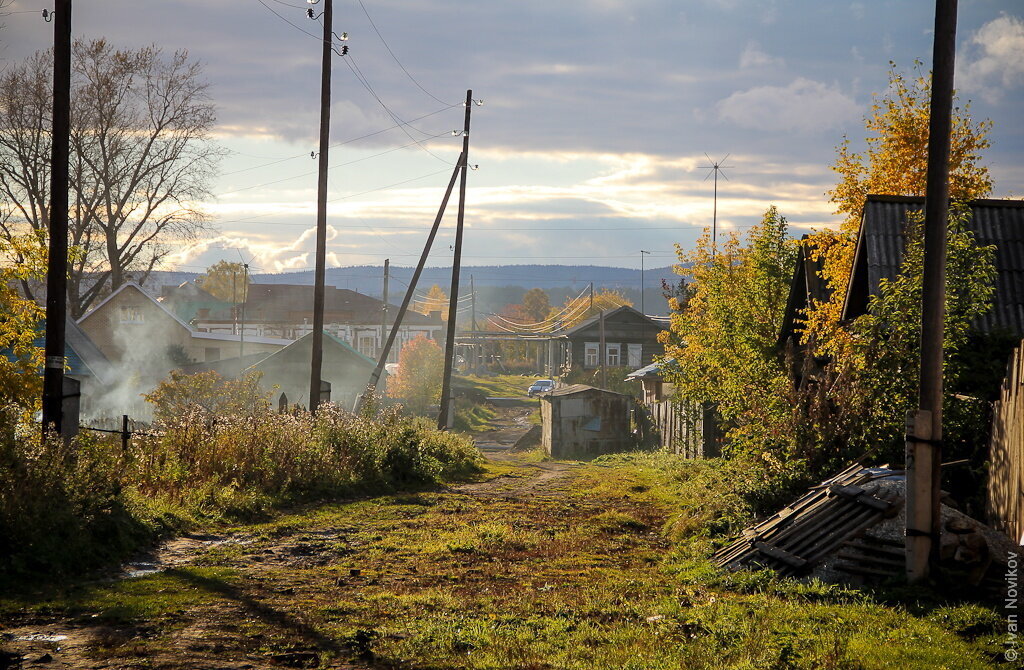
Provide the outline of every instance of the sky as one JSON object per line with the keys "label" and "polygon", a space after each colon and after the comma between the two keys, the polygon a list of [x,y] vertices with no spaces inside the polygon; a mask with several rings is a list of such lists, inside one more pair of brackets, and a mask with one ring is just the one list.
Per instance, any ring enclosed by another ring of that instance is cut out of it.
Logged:
{"label": "sky", "polygon": [[[689,249],[712,220],[714,186],[708,164],[724,159],[725,169],[718,181],[718,230],[749,230],[772,204],[789,220],[794,235],[839,223],[825,193],[835,182],[829,167],[844,136],[863,146],[863,118],[875,93],[885,91],[891,60],[900,72],[911,73],[916,59],[930,67],[934,2],[867,2],[679,0],[335,0],[334,31],[348,33],[349,54],[333,59],[327,265],[415,264],[459,153],[466,89],[483,104],[473,105],[466,212],[464,265],[547,263],[639,267],[644,249],[647,268],[673,263],[675,244]],[[227,151],[203,207],[212,222],[198,240],[173,245],[166,268],[200,271],[220,259],[249,261],[254,271],[273,272],[310,268],[314,261],[317,146],[320,84],[320,24],[305,15],[312,6],[300,0],[95,0],[75,3],[72,25],[75,37],[103,37],[124,48],[156,44],[169,53],[183,49],[200,62],[217,110],[216,142]],[[1024,6],[1013,0],[960,0],[956,87],[976,117],[994,121],[986,160],[995,181],[994,197],[1024,197]],[[8,10],[0,40],[1,64],[17,61],[52,43],[52,28],[36,11],[51,5],[45,0],[16,0]],[[453,198],[429,264],[451,264],[456,207]]]}

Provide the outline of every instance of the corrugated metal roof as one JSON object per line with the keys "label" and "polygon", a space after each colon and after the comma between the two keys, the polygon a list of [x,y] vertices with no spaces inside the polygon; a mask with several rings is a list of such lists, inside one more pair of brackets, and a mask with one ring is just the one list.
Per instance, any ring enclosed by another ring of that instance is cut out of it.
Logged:
{"label": "corrugated metal roof", "polygon": [[675,358],[670,358],[663,361],[658,361],[636,370],[627,375],[627,379],[634,378],[641,378],[649,376],[660,376],[664,366],[668,366],[674,363]]}
{"label": "corrugated metal roof", "polygon": [[[1024,336],[1024,201],[1004,200],[976,200],[971,203],[968,226],[975,234],[979,245],[996,245],[995,265],[998,272],[992,309],[976,321],[976,327],[983,332],[1004,329]],[[864,259],[858,258],[854,273],[866,271],[868,295],[878,295],[881,278],[892,280],[897,276],[904,253],[906,221],[909,212],[922,210],[925,202],[923,197],[879,196],[872,195],[867,197],[858,245],[863,245]],[[854,316],[867,305],[851,305],[846,316]]]}
{"label": "corrugated metal roof", "polygon": [[557,388],[556,390],[543,394],[541,398],[547,398],[555,396],[568,396],[590,391],[594,391],[599,393],[606,394],[625,396],[624,394],[583,384],[574,384]]}

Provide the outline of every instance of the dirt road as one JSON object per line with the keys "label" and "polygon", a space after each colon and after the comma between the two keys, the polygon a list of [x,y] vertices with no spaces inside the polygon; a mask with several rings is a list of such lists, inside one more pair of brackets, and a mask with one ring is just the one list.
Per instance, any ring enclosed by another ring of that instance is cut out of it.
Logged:
{"label": "dirt road", "polygon": [[[562,612],[596,607],[610,593],[621,591],[622,581],[656,590],[661,588],[653,557],[666,547],[660,534],[652,531],[660,521],[658,510],[617,493],[599,491],[603,474],[599,466],[543,461],[535,452],[514,454],[509,448],[528,427],[524,408],[502,409],[496,429],[480,435],[477,442],[489,461],[486,473],[474,481],[443,489],[314,507],[264,523],[171,540],[105,581],[89,584],[53,600],[26,604],[4,615],[3,644],[10,666],[18,656],[24,668],[216,668],[333,667],[547,667],[527,640],[542,628],[565,625]],[[551,611],[552,621],[535,621],[538,612]]]}

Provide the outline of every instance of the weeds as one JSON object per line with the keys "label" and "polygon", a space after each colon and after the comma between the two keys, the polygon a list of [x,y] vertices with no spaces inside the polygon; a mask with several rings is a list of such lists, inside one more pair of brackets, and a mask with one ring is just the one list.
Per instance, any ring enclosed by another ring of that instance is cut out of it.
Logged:
{"label": "weeds", "polygon": [[424,487],[478,470],[480,455],[467,438],[434,430],[425,420],[401,417],[395,409],[383,410],[375,416],[354,416],[327,404],[314,417],[307,412],[273,413],[265,403],[247,402],[234,394],[230,414],[216,414],[201,404],[183,402],[181,393],[165,393],[158,403],[157,415],[163,418],[153,434],[135,438],[126,452],[115,442],[83,436],[71,441],[43,440],[22,430],[14,409],[0,414],[0,571],[10,580],[31,574],[57,577],[78,573],[119,559],[167,530],[185,528],[203,520],[259,518],[275,506],[316,499],[336,498],[352,494]]}

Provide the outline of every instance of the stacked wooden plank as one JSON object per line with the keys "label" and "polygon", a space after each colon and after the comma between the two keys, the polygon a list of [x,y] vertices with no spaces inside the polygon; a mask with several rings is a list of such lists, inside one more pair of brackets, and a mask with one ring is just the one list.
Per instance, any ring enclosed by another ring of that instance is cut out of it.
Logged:
{"label": "stacked wooden plank", "polygon": [[843,545],[883,519],[897,514],[903,498],[894,488],[880,487],[872,481],[895,474],[891,471],[878,472],[855,463],[831,479],[811,488],[806,494],[773,516],[745,530],[740,538],[718,551],[712,559],[716,564],[730,570],[745,568],[770,568],[784,575],[804,574]]}
{"label": "stacked wooden plank", "polygon": [[1016,542],[1024,542],[1024,445],[1024,380],[1024,343],[1014,350],[1009,362],[1006,376],[1003,382],[1000,397],[994,406],[990,445],[990,457],[987,518],[989,524],[1005,533]]}

